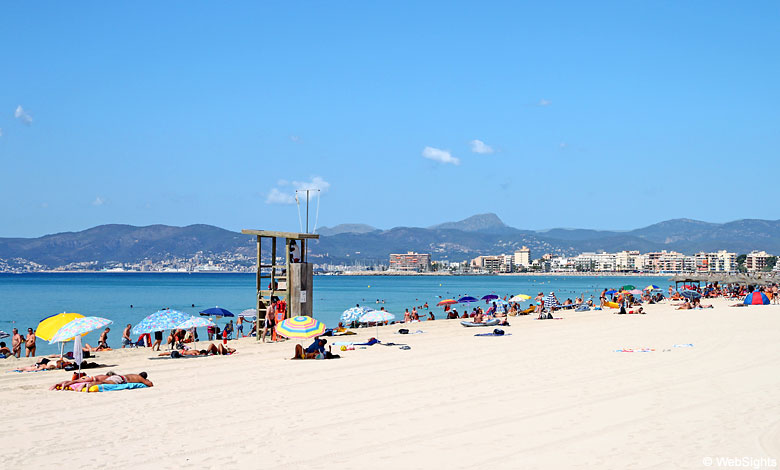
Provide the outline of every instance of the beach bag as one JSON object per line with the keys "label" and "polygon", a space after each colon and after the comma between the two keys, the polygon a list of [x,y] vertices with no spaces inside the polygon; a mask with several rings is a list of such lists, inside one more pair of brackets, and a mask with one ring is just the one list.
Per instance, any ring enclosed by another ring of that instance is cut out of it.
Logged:
{"label": "beach bag", "polygon": [[497,328],[493,330],[493,334],[497,336],[504,335],[504,330]]}
{"label": "beach bag", "polygon": [[399,334],[408,334],[409,332],[409,330],[404,328],[400,329],[398,331]]}

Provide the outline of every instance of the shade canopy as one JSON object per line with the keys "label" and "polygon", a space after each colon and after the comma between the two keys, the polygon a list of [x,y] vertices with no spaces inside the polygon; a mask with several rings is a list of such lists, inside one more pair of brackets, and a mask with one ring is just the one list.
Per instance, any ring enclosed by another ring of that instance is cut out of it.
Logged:
{"label": "shade canopy", "polygon": [[360,321],[364,323],[382,323],[386,321],[391,321],[395,319],[395,315],[389,312],[385,311],[377,310],[372,311],[368,312],[361,316]]}
{"label": "shade canopy", "polygon": [[37,337],[47,341],[51,340],[58,330],[68,323],[78,318],[84,318],[84,315],[76,313],[61,313],[42,319],[36,328],[35,334]]}
{"label": "shade canopy", "polygon": [[90,316],[91,317],[83,317],[74,319],[61,327],[52,337],[49,341],[49,344],[60,342],[65,342],[73,340],[76,337],[80,337],[90,332],[102,328],[114,322],[106,318]]}
{"label": "shade canopy", "polygon": [[193,317],[181,311],[170,309],[158,311],[148,316],[139,323],[134,326],[131,331],[133,335],[137,335],[159,331],[175,329],[181,324]]}
{"label": "shade canopy", "polygon": [[197,317],[191,316],[189,319],[180,324],[176,326],[176,329],[187,329],[201,327],[206,327],[215,326],[214,322],[208,318],[202,317]]}
{"label": "shade canopy", "polygon": [[249,308],[251,309],[246,309],[239,313],[239,317],[250,319],[257,318],[258,314],[257,310],[253,308]]}
{"label": "shade canopy", "polygon": [[480,299],[483,300],[491,300],[498,299],[499,297],[498,295],[492,294],[487,294]]}
{"label": "shade canopy", "polygon": [[212,307],[214,308],[209,308],[199,312],[201,316],[224,317],[234,317],[235,315],[231,312],[226,309],[218,307]]}
{"label": "shade canopy", "polygon": [[701,294],[699,292],[692,290],[685,290],[680,293],[680,294],[688,299],[694,299],[701,298]]}
{"label": "shade canopy", "polygon": [[458,303],[466,303],[477,302],[479,299],[476,298],[471,296],[465,296],[458,299]]}
{"label": "shade canopy", "polygon": [[322,335],[325,331],[325,324],[309,316],[298,316],[284,320],[276,325],[276,332],[280,335],[290,339],[306,339]]}
{"label": "shade canopy", "polygon": [[762,292],[757,291],[748,294],[745,298],[743,303],[747,305],[769,305],[770,302],[767,296]]}
{"label": "shade canopy", "polygon": [[519,294],[514,296],[508,301],[513,302],[519,302],[528,300],[532,298],[531,296],[523,294]]}

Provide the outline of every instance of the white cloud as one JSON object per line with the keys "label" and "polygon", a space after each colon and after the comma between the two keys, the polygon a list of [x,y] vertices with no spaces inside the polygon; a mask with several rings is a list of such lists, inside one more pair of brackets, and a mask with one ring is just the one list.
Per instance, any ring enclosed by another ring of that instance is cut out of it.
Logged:
{"label": "white cloud", "polygon": [[441,163],[459,165],[460,161],[457,157],[453,157],[449,151],[431,147],[427,146],[422,150],[422,157],[433,160]]}
{"label": "white cloud", "polygon": [[295,197],[291,194],[281,191],[277,188],[272,188],[268,194],[266,200],[266,204],[280,204],[289,205],[295,203]]}
{"label": "white cloud", "polygon": [[[314,176],[308,181],[289,181],[282,179],[277,181],[277,187],[271,189],[266,198],[266,204],[295,204],[295,190],[317,189],[323,192],[327,191],[330,187],[329,183],[319,176]],[[287,187],[292,186],[294,190],[284,190],[278,188],[280,187]]]}
{"label": "white cloud", "polygon": [[100,206],[104,205],[106,201],[103,197],[97,196],[93,202],[92,203],[93,206]]}
{"label": "white cloud", "polygon": [[539,106],[546,107],[544,106],[549,106],[551,103],[551,101],[546,99],[541,98],[537,104]]}
{"label": "white cloud", "polygon": [[318,189],[322,192],[328,191],[330,184],[321,177],[315,176],[308,181],[301,182],[297,181],[293,181],[292,184],[297,190],[312,189]]}
{"label": "white cloud", "polygon": [[494,149],[490,146],[486,144],[480,140],[476,139],[471,141],[470,140],[471,151],[475,153],[482,154],[490,154],[494,153]]}
{"label": "white cloud", "polygon": [[28,112],[23,109],[19,104],[15,111],[14,115],[16,119],[27,125],[31,125],[33,118]]}

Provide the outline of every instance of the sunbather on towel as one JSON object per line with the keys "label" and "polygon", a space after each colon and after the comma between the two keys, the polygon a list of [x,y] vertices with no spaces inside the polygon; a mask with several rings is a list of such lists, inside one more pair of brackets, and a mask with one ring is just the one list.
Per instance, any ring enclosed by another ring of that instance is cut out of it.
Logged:
{"label": "sunbather on towel", "polygon": [[46,370],[63,369],[68,366],[76,364],[74,363],[63,360],[51,361],[47,358],[43,358],[34,365],[23,367],[16,369],[17,372],[29,372]]}
{"label": "sunbather on towel", "polygon": [[49,390],[66,390],[75,385],[82,384],[94,385],[109,384],[142,383],[148,387],[152,387],[153,383],[147,380],[147,373],[118,375],[113,372],[93,376],[86,376],[73,380],[63,382],[53,385]]}

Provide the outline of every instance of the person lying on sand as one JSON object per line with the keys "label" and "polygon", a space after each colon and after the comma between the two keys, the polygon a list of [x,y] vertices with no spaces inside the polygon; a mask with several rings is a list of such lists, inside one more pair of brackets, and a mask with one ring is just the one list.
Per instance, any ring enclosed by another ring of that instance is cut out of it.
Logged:
{"label": "person lying on sand", "polygon": [[678,307],[677,306],[677,310],[685,310],[692,309],[692,308],[691,304],[687,301]]}
{"label": "person lying on sand", "polygon": [[147,379],[148,376],[146,372],[142,372],[139,374],[130,374],[120,375],[113,372],[107,372],[109,373],[92,376],[84,376],[80,378],[59,383],[52,386],[49,390],[64,390],[68,388],[72,385],[81,384],[93,385],[110,384],[141,383],[151,388],[154,384]]}
{"label": "person lying on sand", "polygon": [[29,372],[46,370],[63,369],[68,366],[76,365],[74,362],[70,362],[63,360],[51,361],[46,358],[42,358],[40,361],[33,365],[19,368],[15,371],[22,372]]}
{"label": "person lying on sand", "polygon": [[83,353],[84,352],[90,352],[105,351],[109,351],[113,350],[111,348],[100,345],[98,347],[94,347],[90,345],[86,342],[82,348]]}
{"label": "person lying on sand", "polygon": [[190,356],[226,355],[230,355],[237,351],[233,348],[226,347],[220,343],[216,345],[212,343],[206,349],[198,350],[186,350],[166,352],[158,355],[161,356],[169,356],[173,357]]}

